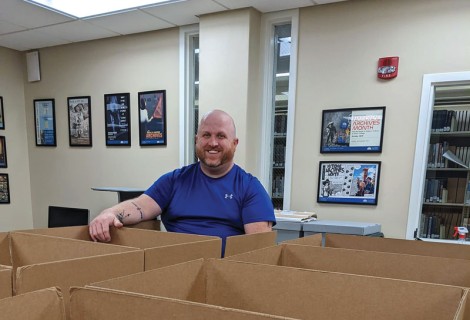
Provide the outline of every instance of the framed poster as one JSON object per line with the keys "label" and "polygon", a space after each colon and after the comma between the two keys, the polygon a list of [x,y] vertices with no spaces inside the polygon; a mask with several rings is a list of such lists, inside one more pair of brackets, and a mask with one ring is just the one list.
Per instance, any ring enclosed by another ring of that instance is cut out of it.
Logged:
{"label": "framed poster", "polygon": [[166,145],[167,141],[166,140],[166,90],[156,90],[154,91],[138,92],[139,110],[139,143],[141,146],[152,145]]}
{"label": "framed poster", "polygon": [[345,109],[341,109],[323,110],[322,117],[320,153],[382,153],[383,134],[385,115],[385,107],[380,107],[353,108]]}
{"label": "framed poster", "polygon": [[9,183],[8,174],[0,173],[0,204],[6,204],[10,203],[10,198]]}
{"label": "framed poster", "polygon": [[107,146],[131,146],[130,117],[130,93],[119,93],[117,94],[104,94],[105,112],[106,142]]}
{"label": "framed poster", "polygon": [[69,146],[92,146],[92,138],[91,115],[91,100],[90,96],[84,96],[80,97],[67,97],[68,114],[69,134]]}
{"label": "framed poster", "polygon": [[55,110],[55,99],[34,99],[35,124],[35,128],[36,146],[56,146],[56,133]]}
{"label": "framed poster", "polygon": [[319,170],[317,203],[335,203],[352,204],[377,205],[381,164],[380,160],[376,162],[344,161],[320,161]]}
{"label": "framed poster", "polygon": [[4,97],[0,96],[0,130],[4,130],[5,128],[4,109],[3,108],[3,98]]}
{"label": "framed poster", "polygon": [[7,162],[6,145],[5,138],[4,136],[0,136],[0,168],[7,168]]}

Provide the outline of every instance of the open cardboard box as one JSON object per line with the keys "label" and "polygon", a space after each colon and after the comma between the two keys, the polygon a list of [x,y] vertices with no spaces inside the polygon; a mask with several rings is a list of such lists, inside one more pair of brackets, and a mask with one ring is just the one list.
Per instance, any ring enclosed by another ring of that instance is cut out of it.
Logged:
{"label": "open cardboard box", "polygon": [[226,258],[231,260],[299,268],[311,269],[332,272],[337,272],[379,277],[416,281],[459,286],[470,288],[470,260],[401,254],[350,249],[308,246],[283,243],[279,245],[233,256]]}
{"label": "open cardboard box", "polygon": [[[410,240],[386,238],[349,235],[329,234],[325,234],[324,245],[326,247],[352,249],[385,252],[408,254],[449,258],[464,259],[470,260],[470,245],[465,245],[445,243]],[[318,246],[322,246],[322,234],[318,234],[297,239],[285,241],[284,243]]]}
{"label": "open cardboard box", "polygon": [[47,288],[45,289],[39,290],[24,294],[7,298],[0,299],[0,318],[3,319],[28,320],[62,320],[66,319],[65,305],[61,292],[56,288]]}
{"label": "open cardboard box", "polygon": [[[191,302],[260,313],[268,315],[289,317],[297,319],[362,320],[389,320],[394,319],[409,320],[424,319],[431,320],[464,319],[464,309],[468,292],[465,288],[393,279],[274,266],[233,261],[226,259],[213,259],[205,260],[201,259],[92,284],[88,288],[108,289],[112,292],[133,293],[140,294],[144,297],[152,296]],[[161,309],[155,309],[155,314],[165,314],[166,310],[164,305]],[[108,308],[120,307],[117,303]]]}
{"label": "open cardboard box", "polygon": [[66,308],[69,300],[69,287],[74,286],[79,286],[98,281],[144,271],[144,253],[141,249],[68,239],[37,234],[14,232],[10,232],[10,243],[12,262],[13,286],[13,294],[17,295],[49,287],[58,287],[63,291]]}
{"label": "open cardboard box", "polygon": [[11,266],[6,266],[0,265],[0,299],[13,296],[12,295],[12,270]]}
{"label": "open cardboard box", "polygon": [[[183,262],[201,258],[219,258],[221,254],[222,240],[217,237],[178,233],[144,230],[124,227],[120,229],[110,228],[111,238],[110,244],[119,245],[144,249],[145,255],[145,270],[148,270]],[[275,245],[275,240],[276,236],[275,232],[268,232],[255,234],[228,237],[226,243],[226,256],[250,251],[269,246]],[[35,229],[20,231],[23,232],[53,236],[73,239],[91,241],[88,231],[88,226],[79,226],[77,227],[71,227],[40,229]]]}

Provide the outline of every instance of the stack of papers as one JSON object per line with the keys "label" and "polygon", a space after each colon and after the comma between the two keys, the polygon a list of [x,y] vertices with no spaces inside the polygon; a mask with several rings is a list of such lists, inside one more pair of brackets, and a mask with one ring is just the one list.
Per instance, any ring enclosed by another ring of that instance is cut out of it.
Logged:
{"label": "stack of papers", "polygon": [[317,214],[312,212],[302,212],[287,210],[275,210],[275,216],[277,221],[283,221],[302,222],[306,222],[310,221],[317,220]]}

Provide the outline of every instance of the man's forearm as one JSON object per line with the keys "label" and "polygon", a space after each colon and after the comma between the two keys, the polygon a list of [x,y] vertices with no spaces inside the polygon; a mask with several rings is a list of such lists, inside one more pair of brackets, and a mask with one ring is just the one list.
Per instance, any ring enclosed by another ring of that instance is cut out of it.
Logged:
{"label": "man's forearm", "polygon": [[146,216],[142,207],[137,204],[136,199],[132,199],[120,203],[117,205],[109,209],[116,217],[119,221],[125,225],[130,225],[138,223],[144,220],[146,220]]}

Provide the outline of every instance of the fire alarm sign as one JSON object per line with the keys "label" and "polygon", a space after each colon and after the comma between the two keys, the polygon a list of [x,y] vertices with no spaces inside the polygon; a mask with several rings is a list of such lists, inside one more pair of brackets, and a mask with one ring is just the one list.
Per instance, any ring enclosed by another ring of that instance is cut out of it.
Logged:
{"label": "fire alarm sign", "polygon": [[389,79],[394,78],[397,76],[398,72],[398,67],[399,57],[384,57],[379,59],[377,72],[378,76],[378,78],[383,79]]}

